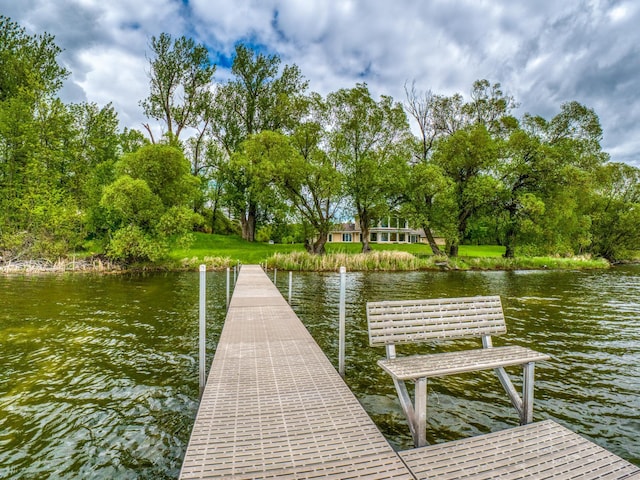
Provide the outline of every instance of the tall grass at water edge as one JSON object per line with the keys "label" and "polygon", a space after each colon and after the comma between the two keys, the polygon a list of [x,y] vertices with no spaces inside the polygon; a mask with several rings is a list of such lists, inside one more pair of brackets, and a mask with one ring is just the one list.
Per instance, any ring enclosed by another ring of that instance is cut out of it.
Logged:
{"label": "tall grass at water edge", "polygon": [[419,270],[426,261],[407,252],[397,251],[374,251],[367,254],[336,253],[321,255],[312,255],[306,252],[294,252],[287,254],[276,253],[266,261],[267,267],[285,270],[318,271],[337,271],[341,265],[352,271],[402,271]]}
{"label": "tall grass at water edge", "polygon": [[551,257],[527,257],[519,258],[485,257],[465,257],[451,258],[434,256],[418,257],[410,253],[401,251],[374,251],[367,254],[359,254],[337,253],[322,255],[312,255],[305,252],[294,252],[286,254],[276,253],[266,261],[267,268],[276,268],[281,270],[304,271],[337,271],[342,265],[351,271],[404,271],[427,270],[508,270],[533,269],[573,269],[606,268],[610,265],[605,259],[592,259],[584,257],[561,258]]}

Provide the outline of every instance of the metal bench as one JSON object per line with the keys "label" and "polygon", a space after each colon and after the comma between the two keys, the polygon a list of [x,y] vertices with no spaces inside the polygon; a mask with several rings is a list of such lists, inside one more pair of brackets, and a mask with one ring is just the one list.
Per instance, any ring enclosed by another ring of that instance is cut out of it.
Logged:
{"label": "metal bench", "polygon": [[[387,358],[377,361],[379,365],[391,375],[403,410],[407,418],[415,446],[425,446],[426,438],[427,378],[493,368],[519,415],[521,426],[533,421],[534,362],[548,360],[550,356],[519,346],[493,347],[491,335],[506,334],[506,325],[499,295],[479,297],[401,301],[368,302],[366,306],[370,346],[385,345]],[[482,339],[482,348],[460,351],[422,355],[396,356],[396,345],[401,344],[447,341],[474,337]],[[523,366],[523,387],[522,397],[516,390],[504,368],[516,365]],[[415,382],[415,403],[412,403],[405,384],[406,380]]]}

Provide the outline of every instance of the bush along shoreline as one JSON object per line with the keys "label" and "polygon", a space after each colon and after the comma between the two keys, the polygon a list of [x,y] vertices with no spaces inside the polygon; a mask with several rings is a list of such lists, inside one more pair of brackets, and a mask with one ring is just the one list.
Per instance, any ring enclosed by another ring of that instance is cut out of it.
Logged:
{"label": "bush along shoreline", "polygon": [[481,257],[471,257],[419,256],[403,251],[384,250],[370,252],[366,254],[341,252],[322,255],[312,255],[306,252],[275,253],[258,262],[248,262],[226,256],[193,256],[150,263],[120,264],[101,257],[77,258],[62,258],[54,261],[43,259],[12,261],[0,261],[0,274],[74,273],[121,273],[145,271],[180,271],[197,270],[203,263],[208,271],[222,270],[246,263],[258,263],[269,269],[316,272],[337,272],[342,265],[350,271],[376,271],[397,272],[417,271],[520,270],[569,269],[607,269],[613,265],[605,259],[600,258],[594,259],[587,256],[563,257],[524,257],[508,258],[491,256]]}
{"label": "bush along shoreline", "polygon": [[84,272],[99,273],[117,273],[125,270],[124,267],[107,259],[95,257],[89,258],[60,258],[55,260],[41,259],[19,260],[0,261],[0,273],[9,274],[61,273],[76,272],[80,273]]}

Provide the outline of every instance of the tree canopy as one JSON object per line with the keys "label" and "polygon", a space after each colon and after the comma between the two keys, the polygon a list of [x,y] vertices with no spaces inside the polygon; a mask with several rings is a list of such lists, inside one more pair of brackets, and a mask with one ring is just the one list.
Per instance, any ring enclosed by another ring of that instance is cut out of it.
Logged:
{"label": "tree canopy", "polygon": [[[637,255],[640,226],[640,170],[632,165],[612,163],[601,147],[603,132],[596,111],[573,100],[561,104],[550,118],[525,113],[516,118],[518,103],[501,85],[481,78],[470,86],[469,94],[443,95],[406,83],[404,106],[385,94],[374,100],[366,83],[346,86],[324,96],[308,91],[308,82],[296,65],[283,65],[280,57],[240,43],[236,46],[228,79],[218,82],[208,47],[184,36],[175,39],[165,33],[150,39],[149,71],[149,95],[139,102],[147,116],[146,133],[121,127],[114,106],[89,103],[65,104],[57,95],[68,73],[58,60],[61,51],[50,34],[31,35],[10,19],[0,15],[0,255],[3,261],[21,258],[55,258],[92,245],[113,258],[124,262],[160,259],[172,242],[187,240],[192,230],[238,232],[249,242],[258,238],[304,242],[309,251],[321,255],[333,225],[354,218],[360,223],[363,253],[369,251],[369,230],[381,217],[397,213],[424,231],[433,253],[455,256],[461,243],[504,244],[507,257],[523,254],[593,254],[616,262]],[[446,250],[438,247],[436,236],[446,239]],[[153,134],[158,126],[163,133],[158,139]]]}

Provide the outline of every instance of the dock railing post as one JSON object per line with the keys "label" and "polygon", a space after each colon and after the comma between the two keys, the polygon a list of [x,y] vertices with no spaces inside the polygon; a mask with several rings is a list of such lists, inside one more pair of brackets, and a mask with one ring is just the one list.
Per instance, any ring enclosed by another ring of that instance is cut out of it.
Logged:
{"label": "dock railing post", "polygon": [[340,268],[340,289],[339,312],[339,374],[344,377],[345,373],[345,317],[346,281],[346,267],[342,266]]}
{"label": "dock railing post", "polygon": [[201,398],[202,396],[206,382],[206,330],[206,265],[202,264],[199,268],[200,276],[199,303],[199,392]]}
{"label": "dock railing post", "polygon": [[288,297],[288,301],[289,305],[291,305],[292,295],[292,271],[289,271],[289,280]]}
{"label": "dock railing post", "polygon": [[226,272],[226,307],[228,311],[230,300],[230,269],[231,268],[227,267]]}
{"label": "dock railing post", "polygon": [[274,285],[276,285],[277,270],[278,269],[274,267],[273,280]]}

